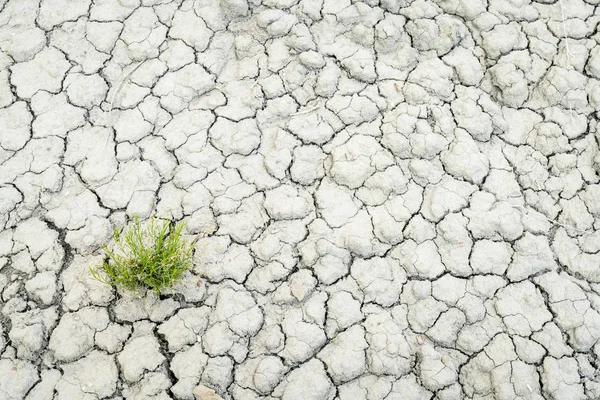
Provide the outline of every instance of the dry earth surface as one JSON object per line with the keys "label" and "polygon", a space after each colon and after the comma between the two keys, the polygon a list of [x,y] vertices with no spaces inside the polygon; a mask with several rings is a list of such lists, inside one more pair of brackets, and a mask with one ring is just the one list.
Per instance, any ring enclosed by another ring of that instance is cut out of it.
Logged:
{"label": "dry earth surface", "polygon": [[[600,191],[597,112],[600,108],[600,0],[0,0],[0,396],[3,400],[192,399],[195,386],[203,385],[228,400],[596,399],[600,397]],[[108,242],[113,228],[123,226],[136,214],[144,218],[153,215],[187,223],[189,237],[198,241],[194,268],[172,292],[141,297],[116,291],[91,279],[88,267],[100,264],[99,247]]]}

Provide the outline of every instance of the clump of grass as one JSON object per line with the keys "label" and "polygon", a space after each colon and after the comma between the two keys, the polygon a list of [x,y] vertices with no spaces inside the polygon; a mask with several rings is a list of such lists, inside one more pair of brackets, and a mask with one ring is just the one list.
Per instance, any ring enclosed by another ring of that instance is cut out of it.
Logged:
{"label": "clump of grass", "polygon": [[137,292],[144,289],[149,289],[159,294],[163,289],[167,289],[179,280],[184,272],[191,267],[193,258],[193,245],[188,243],[182,236],[183,224],[174,224],[168,221],[158,224],[153,216],[144,229],[136,215],[133,225],[122,229],[115,229],[113,235],[114,246],[106,245],[102,248],[107,256],[101,267],[90,268],[93,277],[101,282]]}

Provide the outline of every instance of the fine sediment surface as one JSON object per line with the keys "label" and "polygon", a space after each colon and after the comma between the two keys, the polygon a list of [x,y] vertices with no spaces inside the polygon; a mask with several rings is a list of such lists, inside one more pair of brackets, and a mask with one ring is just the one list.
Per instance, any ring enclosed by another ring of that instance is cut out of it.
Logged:
{"label": "fine sediment surface", "polygon": [[[597,121],[600,104],[600,1],[594,0],[0,0],[0,398],[6,400],[193,399],[192,389],[201,384],[227,400],[600,399],[600,162]],[[171,293],[138,297],[93,281],[88,268],[102,263],[101,246],[109,242],[113,229],[152,215],[186,223],[188,237],[197,243],[193,268]]]}

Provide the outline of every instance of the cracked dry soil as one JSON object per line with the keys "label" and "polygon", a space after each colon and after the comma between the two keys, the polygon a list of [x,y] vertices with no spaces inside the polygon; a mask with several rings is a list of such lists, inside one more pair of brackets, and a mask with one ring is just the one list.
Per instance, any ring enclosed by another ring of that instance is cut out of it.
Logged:
{"label": "cracked dry soil", "polygon": [[[193,399],[192,389],[201,384],[228,400],[600,399],[600,167],[598,120],[600,105],[600,0],[0,0],[0,396],[1,400]],[[187,223],[189,237],[197,241],[194,268],[171,293],[141,297],[116,291],[91,279],[88,268],[102,261],[97,249],[136,214],[143,218],[153,215]]]}

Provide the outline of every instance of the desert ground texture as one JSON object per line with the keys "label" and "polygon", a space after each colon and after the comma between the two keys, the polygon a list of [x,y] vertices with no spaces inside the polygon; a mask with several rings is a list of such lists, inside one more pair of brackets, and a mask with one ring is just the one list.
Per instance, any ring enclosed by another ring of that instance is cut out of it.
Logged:
{"label": "desert ground texture", "polygon": [[[600,164],[598,118],[600,107],[600,0],[0,0],[0,400],[51,400],[144,399],[306,400],[600,399]],[[186,238],[196,243],[193,266],[175,287],[159,295],[118,290],[93,279],[89,268],[100,265],[114,229],[151,216],[186,224]]]}

